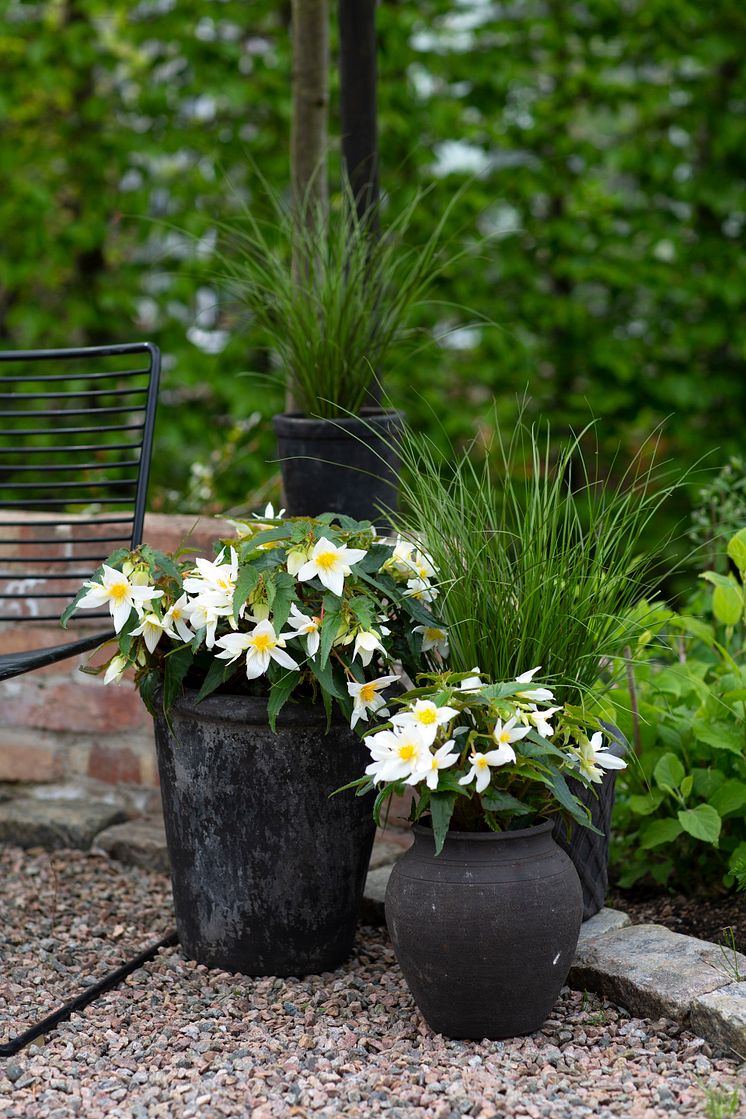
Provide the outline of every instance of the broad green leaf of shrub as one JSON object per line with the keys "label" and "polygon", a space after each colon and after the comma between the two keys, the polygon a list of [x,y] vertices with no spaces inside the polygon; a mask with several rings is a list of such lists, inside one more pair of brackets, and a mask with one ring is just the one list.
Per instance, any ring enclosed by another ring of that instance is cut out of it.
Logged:
{"label": "broad green leaf of shrub", "polygon": [[711,805],[701,804],[692,809],[680,810],[677,814],[679,822],[684,831],[695,838],[709,843],[716,844],[719,838],[721,829],[721,818],[717,811]]}
{"label": "broad green leaf of shrub", "polygon": [[694,778],[691,773],[685,776],[680,785],[680,790],[681,794],[685,799],[688,798],[692,791]]}
{"label": "broad green leaf of shrub", "polygon": [[698,767],[693,771],[694,781],[694,792],[697,797],[704,800],[710,800],[715,791],[723,785],[725,778],[722,772],[717,769]]}
{"label": "broad green leaf of shrub", "polygon": [[646,850],[674,841],[682,833],[682,826],[679,821],[673,818],[665,818],[658,820],[654,820],[641,831],[639,847]]}
{"label": "broad green leaf of shrub", "polygon": [[627,801],[627,805],[632,812],[638,815],[646,816],[657,810],[663,801],[664,797],[662,793],[657,791],[652,791],[648,794],[636,794],[629,797]]}
{"label": "broad green leaf of shrub", "polygon": [[727,546],[727,551],[728,555],[736,565],[741,573],[746,572],[746,529],[741,529],[729,542]]}
{"label": "broad green leaf of shrub", "polygon": [[726,625],[735,625],[741,620],[744,604],[742,589],[733,578],[724,576],[714,572],[708,571],[699,576],[711,583],[714,587],[712,602],[712,608],[717,620]]}
{"label": "broad green leaf of shrub", "polygon": [[659,787],[665,790],[678,788],[685,776],[685,771],[683,765],[673,753],[666,753],[660,759],[654,768],[654,778]]}
{"label": "broad green leaf of shrub", "polygon": [[746,783],[736,779],[731,779],[726,781],[715,791],[710,800],[710,804],[718,812],[721,817],[740,810],[746,807]]}
{"label": "broad green leaf of shrub", "polygon": [[715,722],[703,719],[695,719],[692,729],[695,737],[698,742],[704,743],[718,750],[728,751],[742,758],[746,744],[746,736],[742,727],[722,721]]}

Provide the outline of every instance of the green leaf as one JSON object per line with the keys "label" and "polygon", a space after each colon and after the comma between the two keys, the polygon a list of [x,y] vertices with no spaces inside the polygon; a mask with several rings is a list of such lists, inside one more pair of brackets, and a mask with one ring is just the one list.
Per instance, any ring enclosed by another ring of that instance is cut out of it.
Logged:
{"label": "green leaf", "polygon": [[740,810],[746,807],[746,783],[734,778],[725,781],[712,795],[710,799],[710,804],[721,817]]}
{"label": "green leaf", "polygon": [[341,608],[342,604],[341,599],[330,593],[325,595],[323,602],[323,619],[320,631],[320,647],[316,658],[322,669],[327,665],[332,647],[338,632],[342,617]]}
{"label": "green leaf", "polygon": [[336,681],[331,664],[327,661],[326,665],[321,665],[318,657],[310,659],[307,663],[325,693],[339,700],[349,699],[348,694],[340,690]]}
{"label": "green leaf", "polygon": [[160,682],[160,675],[156,672],[148,672],[140,677],[138,681],[138,690],[141,698],[146,708],[151,715],[156,715],[155,695]]}
{"label": "green leaf", "polygon": [[236,671],[236,665],[227,665],[225,661],[213,659],[203,681],[196,698],[196,703],[200,702],[219,687],[231,675]]}
{"label": "green leaf", "polygon": [[746,572],[746,529],[741,529],[729,542],[727,546],[727,553],[736,565],[741,573]]}
{"label": "green leaf", "polygon": [[279,634],[285,625],[289,616],[291,604],[295,601],[296,590],[295,578],[288,573],[281,571],[276,575],[276,589],[272,606],[272,618],[275,631]]}
{"label": "green leaf", "polygon": [[[73,599],[65,609],[60,618],[60,625],[66,630],[70,618],[76,609],[79,602],[88,592],[90,588],[86,586],[82,586]],[[95,574],[97,576],[103,572],[100,567]],[[91,581],[100,581],[94,577]]]}
{"label": "green leaf", "polygon": [[695,838],[709,843],[716,844],[719,838],[721,829],[721,818],[717,811],[711,805],[701,804],[692,809],[682,810],[677,813],[678,819],[681,826],[687,833]]}
{"label": "green leaf", "polygon": [[680,785],[680,790],[681,794],[685,799],[688,798],[692,791],[694,779],[692,774],[687,774],[684,778]]}
{"label": "green leaf", "polygon": [[709,745],[718,750],[723,750],[736,755],[740,758],[744,756],[745,740],[743,725],[739,726],[724,722],[701,719],[695,719],[693,725],[693,732],[697,741]]}
{"label": "green leaf", "polygon": [[492,812],[510,812],[516,815],[526,815],[532,813],[532,808],[510,794],[497,789],[489,789],[481,795],[481,803],[486,810]]}
{"label": "green leaf", "polygon": [[174,701],[180,693],[183,681],[193,661],[193,656],[191,646],[181,646],[166,656],[164,663],[164,677],[163,700],[164,711],[168,713]]}
{"label": "green leaf", "polygon": [[435,852],[436,856],[441,852],[453,813],[456,798],[456,794],[452,792],[433,792],[430,799],[430,807],[435,843]]}
{"label": "green leaf", "polygon": [[383,544],[376,544],[368,550],[363,559],[353,566],[352,570],[356,573],[374,573],[379,571],[385,561],[391,557],[393,550],[391,546]]}
{"label": "green leaf", "polygon": [[712,607],[716,618],[725,625],[735,625],[740,621],[743,614],[744,603],[742,589],[732,577],[726,577],[714,572],[706,572],[699,576],[714,585]]}
{"label": "green leaf", "polygon": [[181,583],[182,574],[178,565],[172,558],[161,551],[150,546],[143,547],[143,552],[148,558],[152,558],[152,563],[166,575]]}
{"label": "green leaf", "polygon": [[242,565],[239,569],[233,596],[233,620],[237,622],[241,608],[257,585],[259,575],[255,568],[250,565]]}
{"label": "green leaf", "polygon": [[271,730],[276,733],[276,721],[279,713],[300,681],[301,673],[294,671],[288,671],[271,685],[268,702],[268,720]]}
{"label": "green leaf", "polygon": [[673,753],[666,753],[658,761],[653,772],[654,778],[659,787],[665,790],[669,789],[673,790],[678,788],[685,776],[685,771],[683,765]]}
{"label": "green leaf", "polygon": [[662,792],[652,791],[642,795],[631,795],[626,802],[631,811],[637,815],[646,816],[657,810],[664,798]]}
{"label": "green leaf", "polygon": [[552,766],[548,766],[548,776],[536,774],[536,778],[549,787],[560,805],[576,822],[598,834],[602,834],[590,821],[590,811],[571,792],[563,775]]}
{"label": "green leaf", "polygon": [[647,850],[668,843],[672,842],[682,833],[682,826],[678,820],[671,818],[653,820],[641,831],[639,845],[642,849]]}

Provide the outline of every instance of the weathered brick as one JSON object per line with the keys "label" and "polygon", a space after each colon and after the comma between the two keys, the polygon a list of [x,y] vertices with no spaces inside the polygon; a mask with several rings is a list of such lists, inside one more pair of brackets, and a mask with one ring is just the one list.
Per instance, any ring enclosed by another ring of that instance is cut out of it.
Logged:
{"label": "weathered brick", "polygon": [[197,552],[209,551],[216,540],[224,536],[233,536],[234,529],[223,519],[185,515],[165,515],[152,513],[146,515],[143,534],[144,540],[152,546],[166,552],[173,552],[183,547],[187,547]]}
{"label": "weathered brick", "polygon": [[4,697],[3,715],[6,725],[52,730],[95,733],[126,730],[148,726],[150,718],[136,691],[125,682],[118,686],[105,687],[99,680],[79,684],[67,680],[47,686],[38,679],[9,696]]}
{"label": "weathered brick", "polygon": [[3,730],[0,734],[0,781],[21,782],[47,782],[59,779],[64,773],[64,752],[59,742],[51,736],[42,736],[37,733],[27,735],[22,732],[10,732]]}
{"label": "weathered brick", "polygon": [[142,773],[141,760],[138,754],[129,747],[125,746],[110,746],[97,742],[91,746],[88,761],[88,777],[112,784],[142,784]]}

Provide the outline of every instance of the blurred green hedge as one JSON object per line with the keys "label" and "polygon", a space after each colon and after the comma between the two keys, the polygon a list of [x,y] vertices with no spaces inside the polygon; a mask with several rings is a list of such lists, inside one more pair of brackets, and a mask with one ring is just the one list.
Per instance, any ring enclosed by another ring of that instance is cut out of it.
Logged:
{"label": "blurred green hedge", "polygon": [[[713,465],[740,447],[746,414],[746,252],[743,235],[746,218],[746,10],[734,0],[596,0],[592,5],[564,0],[508,3],[383,0],[379,7],[381,159],[385,206],[393,210],[423,184],[433,183],[419,215],[423,239],[457,185],[475,175],[454,217],[453,232],[475,245],[470,257],[439,285],[440,304],[422,311],[423,338],[442,338],[384,372],[389,395],[419,427],[441,425],[452,439],[489,434],[491,397],[508,424],[518,395],[530,394],[529,414],[547,416],[558,433],[598,416],[601,456],[634,452],[650,429],[664,419],[663,454],[686,464],[717,447]],[[44,3],[10,0],[0,30],[0,346],[19,347],[151,338],[165,350],[165,369],[152,502],[162,508],[222,508],[261,501],[277,491],[267,419],[282,403],[269,355],[254,351],[250,332],[195,268],[194,245],[180,230],[201,238],[198,256],[208,263],[215,216],[229,212],[236,197],[262,205],[255,167],[279,189],[287,183],[290,100],[289,4],[235,0],[48,0]],[[333,176],[339,174],[335,140],[331,154]]]}

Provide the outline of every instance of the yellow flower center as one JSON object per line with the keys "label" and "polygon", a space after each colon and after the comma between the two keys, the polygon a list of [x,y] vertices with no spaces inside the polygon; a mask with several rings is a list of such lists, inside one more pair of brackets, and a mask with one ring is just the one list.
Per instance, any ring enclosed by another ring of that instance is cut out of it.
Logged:
{"label": "yellow flower center", "polygon": [[367,683],[360,688],[360,698],[365,703],[370,703],[375,698],[377,690],[374,683]]}
{"label": "yellow flower center", "polygon": [[408,743],[402,745],[399,749],[398,753],[401,760],[407,762],[412,760],[416,756],[417,750],[415,745]]}
{"label": "yellow flower center", "polygon": [[437,713],[430,708],[426,708],[417,712],[417,718],[420,723],[424,725],[431,725],[437,722]]}
{"label": "yellow flower center", "polygon": [[318,567],[325,571],[331,570],[337,564],[337,553],[333,552],[323,552],[315,557],[315,562]]}
{"label": "yellow flower center", "polygon": [[511,740],[510,733],[504,730],[499,734],[497,739],[499,743],[504,744],[510,744]]}
{"label": "yellow flower center", "polygon": [[264,653],[268,652],[275,647],[276,643],[268,634],[259,634],[254,637],[251,642],[258,653]]}
{"label": "yellow flower center", "polygon": [[429,627],[425,629],[425,635],[428,641],[436,641],[443,637],[443,631],[436,628],[431,628]]}
{"label": "yellow flower center", "polygon": [[488,767],[489,764],[485,756],[483,756],[476,759],[474,764],[478,769],[482,770]]}
{"label": "yellow flower center", "polygon": [[217,579],[217,584],[222,590],[227,591],[232,589],[232,583],[228,577],[222,577]]}
{"label": "yellow flower center", "polygon": [[126,598],[128,590],[128,584],[124,582],[112,584],[109,589],[109,592],[112,598],[117,601],[120,602]]}

